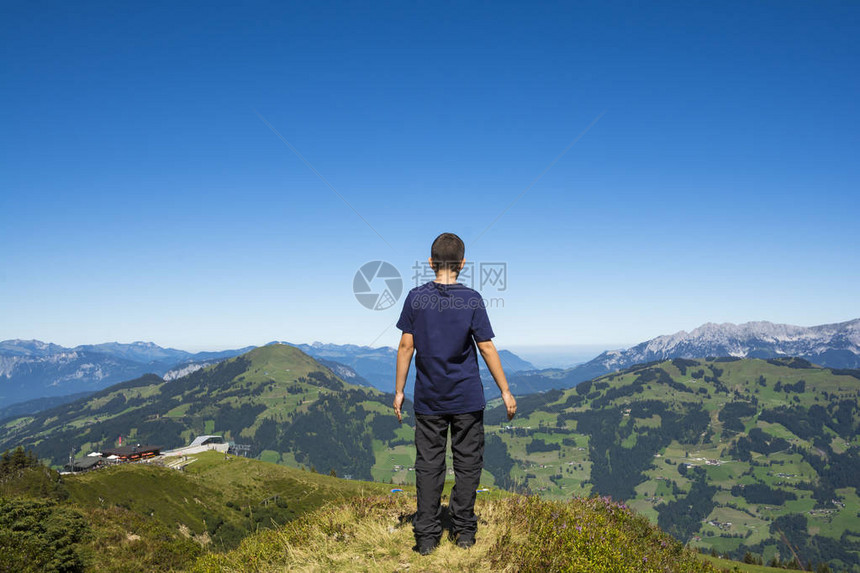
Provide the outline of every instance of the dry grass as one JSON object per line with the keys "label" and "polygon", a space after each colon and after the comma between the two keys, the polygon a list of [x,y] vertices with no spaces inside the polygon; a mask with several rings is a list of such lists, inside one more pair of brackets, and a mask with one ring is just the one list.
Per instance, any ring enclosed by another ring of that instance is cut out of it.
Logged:
{"label": "dry grass", "polygon": [[[577,500],[563,504],[518,498],[479,501],[476,507],[480,520],[476,545],[465,551],[446,538],[430,556],[421,556],[415,552],[410,518],[415,509],[413,497],[401,495],[357,499],[325,507],[279,529],[261,532],[246,539],[238,549],[225,554],[210,554],[200,559],[193,570],[199,573],[220,572],[361,572],[516,571],[597,571],[628,572],[651,571],[714,571],[712,567],[681,547],[642,518],[601,499]],[[547,528],[547,517],[559,520],[577,519],[587,528]],[[587,534],[591,515],[595,528],[590,538]],[[538,518],[544,523],[531,523]]]}
{"label": "dry grass", "polygon": [[301,519],[277,530],[263,532],[245,540],[237,550],[227,554],[210,554],[199,562],[194,571],[246,571],[263,572],[286,571],[309,572],[348,571],[386,572],[397,571],[487,571],[487,554],[495,540],[496,520],[488,519],[496,508],[486,505],[480,510],[484,519],[476,545],[467,551],[444,539],[433,555],[423,557],[413,551],[414,540],[409,519],[414,511],[414,500],[404,495],[378,498],[365,498],[325,508],[313,514],[313,519]]}

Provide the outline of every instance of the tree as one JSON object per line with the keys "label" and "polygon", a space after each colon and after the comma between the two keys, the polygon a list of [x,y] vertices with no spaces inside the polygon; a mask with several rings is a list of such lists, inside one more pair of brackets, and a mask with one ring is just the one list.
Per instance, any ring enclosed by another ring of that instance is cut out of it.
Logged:
{"label": "tree", "polygon": [[0,459],[0,476],[16,473],[23,469],[39,467],[41,465],[33,450],[25,450],[19,445],[14,451],[5,450]]}

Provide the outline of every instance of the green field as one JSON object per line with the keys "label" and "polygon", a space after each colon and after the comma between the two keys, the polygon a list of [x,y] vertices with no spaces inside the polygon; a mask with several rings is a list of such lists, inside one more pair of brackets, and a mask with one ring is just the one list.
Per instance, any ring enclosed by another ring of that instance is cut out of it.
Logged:
{"label": "green field", "polygon": [[[528,396],[516,420],[509,422],[492,414],[501,410],[497,401],[489,406],[487,432],[501,437],[514,464],[509,474],[517,489],[552,499],[568,499],[573,495],[602,494],[621,499],[654,522],[674,523],[686,513],[679,509],[688,502],[697,507],[696,520],[675,533],[692,546],[740,557],[748,550],[763,558],[791,555],[778,532],[784,519],[801,516],[809,544],[800,553],[815,562],[830,561],[834,567],[860,570],[860,538],[850,536],[860,529],[860,500],[854,487],[860,487],[860,455],[856,446],[860,429],[860,380],[855,374],[839,373],[800,362],[747,359],[668,361],[603,376],[574,389],[547,392],[543,397]],[[695,481],[701,481],[709,496],[689,499]],[[528,451],[535,440],[559,449]],[[683,417],[700,424],[697,435],[685,435],[685,428],[695,427]],[[840,546],[840,559],[835,558],[827,539]],[[747,455],[739,451],[739,443],[753,444]],[[855,468],[850,474],[842,474],[843,463]],[[828,463],[831,456],[842,456],[838,464]],[[751,431],[761,441],[751,442]]]}

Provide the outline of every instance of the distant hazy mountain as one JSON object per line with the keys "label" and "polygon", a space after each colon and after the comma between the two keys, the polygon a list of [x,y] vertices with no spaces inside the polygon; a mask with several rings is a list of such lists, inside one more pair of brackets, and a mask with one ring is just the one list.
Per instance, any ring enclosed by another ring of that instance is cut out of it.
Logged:
{"label": "distant hazy mountain", "polygon": [[351,384],[368,387],[372,387],[374,386],[354,369],[344,364],[335,361],[322,358],[316,358],[317,362],[327,367],[343,380]]}
{"label": "distant hazy mountain", "polygon": [[72,402],[93,394],[90,392],[86,392],[68,395],[52,397],[38,398],[24,402],[20,402],[4,407],[0,408],[0,421],[9,418],[30,415],[64,404]]}
{"label": "distant hazy mountain", "polygon": [[138,341],[130,344],[124,344],[115,342],[92,345],[79,345],[73,350],[103,354],[140,363],[167,364],[175,364],[190,359],[192,354],[181,350],[160,347],[154,343]]}
{"label": "distant hazy mountain", "polygon": [[[514,372],[534,370],[537,369],[533,364],[521,358],[512,352],[500,348],[499,353],[503,368],[506,372]],[[479,364],[482,370],[486,370],[486,364],[481,360],[479,360]]]}
{"label": "distant hazy mountain", "polygon": [[[318,342],[311,344],[297,344],[289,343],[330,367],[335,368],[326,361],[334,362],[352,369],[363,381],[352,379],[348,373],[338,372],[345,380],[352,383],[368,385],[387,392],[391,392],[394,384],[394,372],[397,352],[395,348],[389,347],[370,348],[366,346],[329,344]],[[506,374],[520,371],[535,370],[535,366],[507,350],[498,350]],[[485,386],[492,385],[492,380],[483,361],[478,359]],[[407,385],[407,395],[414,384],[415,369],[413,363]]]}
{"label": "distant hazy mountain", "polygon": [[860,368],[860,318],[841,323],[806,327],[760,321],[737,325],[729,323],[719,324],[708,323],[690,332],[683,331],[670,335],[660,336],[627,349],[606,351],[590,361],[569,369],[550,369],[516,375],[511,381],[514,392],[529,393],[555,388],[567,388],[594,377],[642,363],[677,358],[691,359],[726,356],[742,358],[762,358],[799,357],[822,366],[834,368]]}
{"label": "distant hazy mountain", "polygon": [[163,348],[151,342],[135,342],[130,344],[108,343],[93,345],[83,345],[71,348],[35,340],[0,340],[0,409],[16,403],[40,398],[65,396],[76,393],[96,391],[115,383],[137,377],[145,373],[163,374],[175,367],[196,362],[214,362],[243,353],[252,347],[227,351],[194,353],[168,348]]}
{"label": "distant hazy mountain", "polygon": [[[374,348],[349,344],[342,345],[316,342],[312,344],[297,344],[286,342],[318,360],[336,362],[350,368],[368,384],[378,389],[389,392],[393,390],[394,378],[394,370],[397,352],[395,348],[387,347]],[[414,381],[414,372],[410,375]],[[345,380],[352,381],[346,376]]]}

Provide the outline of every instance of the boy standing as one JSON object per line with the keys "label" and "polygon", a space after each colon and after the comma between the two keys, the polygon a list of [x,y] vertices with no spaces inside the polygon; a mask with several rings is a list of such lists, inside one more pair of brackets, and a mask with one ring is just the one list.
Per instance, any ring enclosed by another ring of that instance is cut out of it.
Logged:
{"label": "boy standing", "polygon": [[413,289],[407,295],[397,327],[403,332],[398,349],[394,409],[398,420],[402,420],[401,410],[408,370],[414,353],[417,370],[414,397],[416,462],[417,511],[413,523],[417,549],[424,556],[436,549],[441,537],[441,495],[445,480],[446,468],[445,462],[447,435],[450,426],[455,482],[450,496],[451,534],[461,549],[474,546],[477,527],[474,505],[483,465],[484,430],[483,425],[484,394],[477,361],[479,351],[502,394],[509,420],[516,414],[516,402],[509,390],[499,357],[492,340],[494,336],[483,301],[479,293],[455,281],[465,262],[465,246],[459,236],[444,232],[433,241],[429,262],[436,274],[436,279]]}

